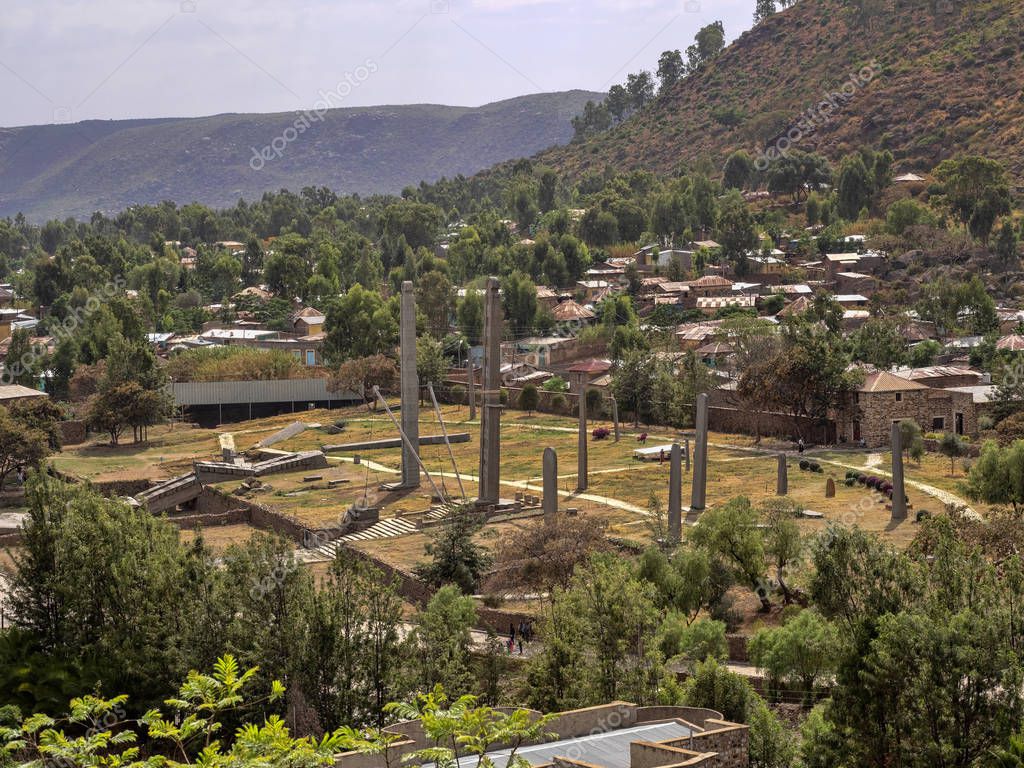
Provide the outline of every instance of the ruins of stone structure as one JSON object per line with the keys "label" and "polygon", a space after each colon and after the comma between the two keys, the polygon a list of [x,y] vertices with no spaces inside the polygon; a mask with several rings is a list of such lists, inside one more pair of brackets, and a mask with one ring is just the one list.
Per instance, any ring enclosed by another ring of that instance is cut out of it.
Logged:
{"label": "ruins of stone structure", "polygon": [[777,496],[784,496],[788,494],[788,467],[786,454],[780,452],[777,457],[778,466],[777,467]]}

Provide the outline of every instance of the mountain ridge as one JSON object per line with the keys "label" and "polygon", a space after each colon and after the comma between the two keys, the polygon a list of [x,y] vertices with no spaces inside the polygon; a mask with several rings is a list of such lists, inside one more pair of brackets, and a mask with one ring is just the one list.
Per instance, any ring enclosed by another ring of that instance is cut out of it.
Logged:
{"label": "mountain ridge", "polygon": [[[138,118],[0,129],[0,217],[22,212],[33,219],[91,215],[93,211],[116,212],[131,204],[156,203],[169,199],[182,204],[197,201],[213,206],[227,206],[240,198],[253,199],[270,190],[326,185],[342,193],[396,193],[408,185],[460,174],[468,175],[505,160],[530,155],[571,138],[571,118],[597,93],[577,90],[515,97],[476,107],[416,104],[330,109],[292,137],[286,133],[304,113],[290,112],[256,114],[232,113],[190,118]],[[255,155],[272,146],[270,157],[260,164]]]}

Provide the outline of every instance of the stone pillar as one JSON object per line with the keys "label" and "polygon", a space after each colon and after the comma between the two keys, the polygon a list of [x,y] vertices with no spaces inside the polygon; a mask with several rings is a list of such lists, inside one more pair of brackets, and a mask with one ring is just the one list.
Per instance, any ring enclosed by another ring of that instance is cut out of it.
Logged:
{"label": "stone pillar", "polygon": [[688,474],[691,469],[691,448],[689,439],[688,437],[684,439],[684,448],[685,470]]}
{"label": "stone pillar", "polygon": [[612,416],[614,427],[614,442],[620,442],[620,427],[617,402],[614,396],[611,397],[612,411]]}
{"label": "stone pillar", "polygon": [[406,488],[415,488],[420,486],[420,473],[418,457],[419,445],[419,383],[417,371],[416,344],[416,309],[413,285],[411,281],[404,281],[401,288],[400,353],[401,427],[407,439],[403,441],[401,487]]}
{"label": "stone pillar", "polygon": [[708,427],[708,395],[703,393],[697,396],[696,411],[696,431],[691,503],[691,511],[697,512],[705,510],[706,504],[707,461]]}
{"label": "stone pillar", "polygon": [[777,457],[778,461],[777,476],[777,496],[784,496],[788,494],[788,473],[787,458],[786,454],[780,452]]}
{"label": "stone pillar", "polygon": [[553,448],[549,447],[544,450],[542,462],[543,490],[543,508],[545,519],[550,520],[558,513],[558,503],[557,454]]}
{"label": "stone pillar", "polygon": [[477,504],[481,506],[496,505],[500,497],[500,431],[501,409],[500,395],[501,383],[500,374],[503,315],[498,278],[489,277],[485,291],[483,378],[481,400],[482,405],[479,474],[479,495]]}
{"label": "stone pillar", "polygon": [[668,537],[671,542],[681,542],[682,533],[682,450],[679,444],[675,443],[671,448],[670,465],[668,520]]}
{"label": "stone pillar", "polygon": [[894,423],[892,427],[891,438],[893,490],[891,519],[895,522],[902,521],[907,518],[907,512],[903,462],[902,439],[899,423]]}
{"label": "stone pillar", "polygon": [[588,487],[588,447],[586,397],[586,374],[580,372],[578,386],[578,412],[579,416],[578,439],[578,471],[577,492],[585,492]]}
{"label": "stone pillar", "polygon": [[475,364],[472,357],[472,352],[470,352],[468,367],[467,392],[467,396],[469,404],[469,420],[474,421],[477,415],[476,408]]}

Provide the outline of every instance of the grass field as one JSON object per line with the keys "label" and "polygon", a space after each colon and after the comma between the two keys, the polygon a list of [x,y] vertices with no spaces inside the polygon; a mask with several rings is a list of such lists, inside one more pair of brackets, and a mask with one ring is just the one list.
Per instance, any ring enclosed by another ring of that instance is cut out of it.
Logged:
{"label": "grass field", "polygon": [[[577,496],[577,423],[570,418],[510,411],[503,415],[501,455],[502,495],[511,499],[517,492],[541,493],[541,458],[544,447],[554,447],[559,456],[559,483],[563,506],[600,516],[614,535],[639,541],[650,540],[647,511],[652,495],[667,506],[669,463],[635,461],[636,432],[623,426],[622,440],[588,440],[590,483],[585,495]],[[243,451],[299,418],[307,424],[345,424],[341,434],[331,435],[323,428],[312,428],[273,447],[283,450],[308,450],[330,445],[396,437],[396,431],[385,413],[355,407],[336,411],[309,411],[205,430],[181,425],[153,429],[150,443],[113,448],[96,443],[66,450],[53,460],[60,470],[91,480],[161,479],[188,471],[193,460],[217,457],[219,433],[232,432],[238,449]],[[264,477],[271,490],[252,496],[253,500],[317,529],[337,524],[354,502],[364,500],[382,507],[383,518],[427,511],[433,491],[426,478],[418,492],[392,493],[380,491],[380,484],[395,481],[401,462],[400,448],[360,452],[361,465],[354,464],[354,454],[334,453],[321,481],[306,484],[303,472]],[[885,499],[861,487],[847,488],[842,482],[846,468],[824,462],[824,474],[799,471],[796,455],[789,458],[789,496],[805,508],[823,514],[824,521],[804,520],[801,524],[810,532],[832,521],[856,524],[903,546],[913,538],[917,526],[910,521],[893,527]],[[751,437],[713,433],[710,437],[707,502],[709,509],[742,494],[755,502],[775,497],[776,460],[774,454],[754,449]],[[449,433],[469,432],[471,441],[451,446],[467,497],[475,496],[479,454],[479,423],[469,421],[466,407],[444,406],[442,411]],[[931,455],[920,465],[907,464],[907,477],[956,495],[962,475],[950,478],[948,461]],[[445,445],[423,446],[420,458],[443,493],[459,496],[459,486]],[[375,541],[365,546],[397,564],[410,565],[422,556],[423,537]],[[888,455],[845,451],[820,454],[820,459],[853,466],[888,465]],[[912,485],[907,491],[913,509],[941,510],[942,502]],[[648,447],[683,441],[686,434],[662,428],[649,431]],[[420,417],[420,435],[441,434],[432,409],[423,408]],[[248,534],[242,528],[217,532],[218,541]],[[691,477],[684,474],[683,503],[689,504]],[[826,498],[826,482],[830,477],[836,482],[836,496]],[[239,483],[229,482],[218,486],[230,493]],[[602,420],[592,420],[590,428],[613,425]],[[328,488],[328,480],[348,480],[335,488]]]}

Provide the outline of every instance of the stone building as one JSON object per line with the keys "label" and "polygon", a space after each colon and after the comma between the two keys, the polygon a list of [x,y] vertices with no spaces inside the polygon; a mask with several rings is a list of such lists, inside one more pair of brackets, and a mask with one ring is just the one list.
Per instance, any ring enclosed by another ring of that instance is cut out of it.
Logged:
{"label": "stone building", "polygon": [[857,392],[853,394],[854,401],[836,421],[837,431],[840,441],[857,443],[863,441],[868,448],[883,447],[889,444],[892,423],[911,418],[926,432],[954,432],[960,435],[976,436],[978,429],[975,403],[970,393],[932,387],[883,371],[869,374]]}
{"label": "stone building", "polygon": [[[748,768],[749,726],[725,721],[721,714],[712,710],[674,706],[643,707],[622,701],[603,705],[559,713],[547,727],[554,739],[519,745],[515,753],[534,768],[678,768],[682,766],[708,768]],[[387,755],[370,755],[351,752],[336,755],[336,768],[384,768],[402,764],[402,757],[434,745],[426,737],[420,720],[412,720],[386,727],[385,732],[402,737],[389,747]],[[498,744],[485,757],[496,768],[506,768],[510,755],[510,745]]]}

